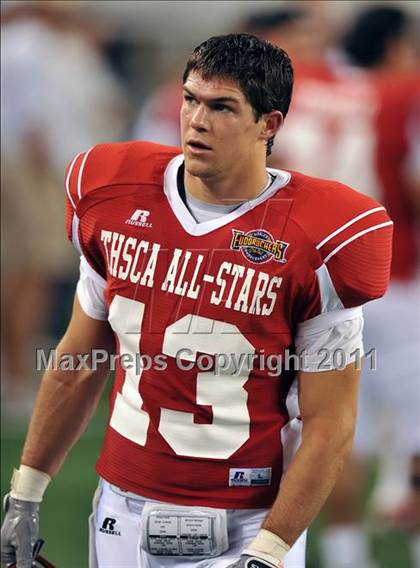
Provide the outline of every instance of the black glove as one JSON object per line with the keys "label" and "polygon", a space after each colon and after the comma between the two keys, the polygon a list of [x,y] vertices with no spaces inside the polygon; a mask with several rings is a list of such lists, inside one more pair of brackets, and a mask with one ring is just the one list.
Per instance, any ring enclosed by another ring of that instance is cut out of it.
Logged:
{"label": "black glove", "polygon": [[8,494],[4,500],[4,507],[6,514],[1,529],[1,563],[7,566],[17,563],[17,568],[32,568],[33,564],[33,560],[39,549],[38,543],[39,523],[38,513],[39,509],[39,504],[37,503],[15,499]]}
{"label": "black glove", "polygon": [[227,568],[277,568],[277,566],[267,561],[257,557],[253,556],[245,555],[241,555],[239,559],[234,563],[228,566]]}

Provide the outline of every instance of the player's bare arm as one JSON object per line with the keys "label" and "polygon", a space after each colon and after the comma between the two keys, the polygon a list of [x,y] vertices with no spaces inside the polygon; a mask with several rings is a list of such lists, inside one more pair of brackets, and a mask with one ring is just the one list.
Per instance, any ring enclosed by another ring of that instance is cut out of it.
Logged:
{"label": "player's bare arm", "polygon": [[[108,363],[101,363],[93,370],[83,369],[77,370],[49,369],[45,372],[37,398],[22,456],[20,469],[15,471],[12,481],[12,490],[6,505],[7,512],[2,528],[2,548],[1,561],[9,566],[16,560],[18,568],[31,568],[32,558],[37,556],[42,541],[38,541],[38,509],[45,490],[52,476],[58,471],[70,449],[79,438],[87,425],[100,399],[108,374]],[[85,314],[76,295],[71,319],[65,334],[57,348],[58,361],[65,354],[76,359],[78,355],[89,353],[94,349],[102,349],[113,353],[114,342],[108,322],[93,319]]]}
{"label": "player's bare arm", "polygon": [[[108,375],[108,363],[98,364],[96,370],[74,370],[48,369],[43,377],[23,451],[21,463],[40,470],[52,476],[58,471],[68,452],[84,431],[98,403]],[[114,339],[108,322],[92,319],[83,311],[76,295],[74,302],[72,317],[67,330],[57,348],[58,361],[63,354],[74,355],[89,353],[94,349],[103,349],[109,353],[114,351]]]}
{"label": "player's bare arm", "polygon": [[253,558],[267,562],[267,566],[282,566],[281,562],[291,547],[320,510],[333,487],[346,457],[351,449],[355,426],[357,403],[357,395],[360,371],[356,369],[354,364],[350,364],[343,370],[334,370],[323,372],[301,372],[299,376],[299,396],[300,418],[303,424],[302,441],[282,481],[278,495],[257,536],[243,552],[243,557],[233,566],[240,568]]}
{"label": "player's bare arm", "polygon": [[299,402],[303,427],[301,444],[281,483],[279,493],[268,516],[262,527],[278,535],[291,546],[320,510],[333,487],[346,457],[351,450],[356,418],[358,385],[360,371],[351,363],[343,370],[333,370],[319,373],[301,372],[299,379]]}

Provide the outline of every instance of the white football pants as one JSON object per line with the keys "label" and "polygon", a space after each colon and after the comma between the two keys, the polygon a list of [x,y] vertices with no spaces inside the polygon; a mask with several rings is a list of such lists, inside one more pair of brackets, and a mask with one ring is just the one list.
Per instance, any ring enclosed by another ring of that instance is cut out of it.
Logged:
{"label": "white football pants", "polygon": [[[105,481],[101,480],[93,501],[93,512],[89,519],[90,542],[89,561],[89,568],[225,568],[238,559],[242,551],[256,536],[267,513],[265,509],[227,510],[228,533],[230,546],[226,552],[215,558],[200,560],[189,560],[178,558],[166,558],[150,555],[141,548],[142,530],[142,509],[147,500],[130,493],[128,498],[117,488]],[[284,562],[285,568],[305,568],[306,530],[288,553]]]}

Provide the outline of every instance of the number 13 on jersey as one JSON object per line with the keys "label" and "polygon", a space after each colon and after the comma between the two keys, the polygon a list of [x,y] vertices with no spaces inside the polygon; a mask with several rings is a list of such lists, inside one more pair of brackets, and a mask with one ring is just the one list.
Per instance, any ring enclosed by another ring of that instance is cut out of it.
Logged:
{"label": "number 13 on jersey", "polygon": [[[212,407],[213,419],[211,424],[195,424],[193,413],[161,408],[158,431],[176,454],[201,458],[227,459],[248,440],[250,432],[250,418],[247,404],[248,394],[244,387],[250,375],[250,365],[242,365],[240,370],[233,367],[217,374],[213,371],[197,372],[196,405],[208,405]],[[194,362],[199,352],[215,355],[221,353],[228,355],[234,353],[244,355],[244,361],[253,360],[247,356],[256,351],[249,341],[243,336],[235,325],[195,315],[188,314],[167,327],[163,336],[162,354],[177,359],[177,354],[183,349],[183,359]],[[117,394],[110,422],[111,427],[124,437],[142,446],[146,445],[150,416],[144,409],[140,388],[143,369],[134,367],[125,370],[125,378],[121,393]],[[119,341],[120,354],[129,354],[134,361],[140,349],[145,303],[116,295],[111,302],[109,313],[109,321]],[[180,381],[184,380],[182,369],[177,369]],[[161,370],[163,382],[169,370]]]}

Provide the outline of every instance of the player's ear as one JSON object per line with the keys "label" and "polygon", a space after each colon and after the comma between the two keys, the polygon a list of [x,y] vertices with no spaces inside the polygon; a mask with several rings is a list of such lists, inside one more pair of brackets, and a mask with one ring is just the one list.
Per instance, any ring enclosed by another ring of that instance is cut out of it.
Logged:
{"label": "player's ear", "polygon": [[274,110],[269,113],[265,113],[262,118],[263,120],[263,127],[261,133],[261,137],[268,140],[275,136],[281,127],[284,121],[283,114],[279,110]]}

